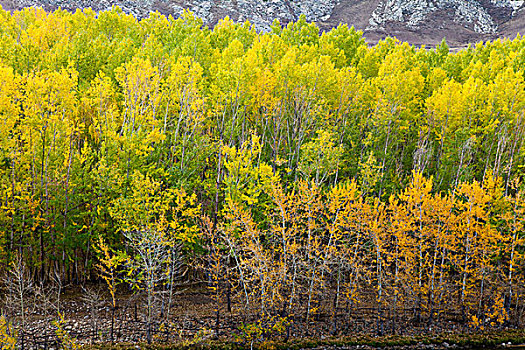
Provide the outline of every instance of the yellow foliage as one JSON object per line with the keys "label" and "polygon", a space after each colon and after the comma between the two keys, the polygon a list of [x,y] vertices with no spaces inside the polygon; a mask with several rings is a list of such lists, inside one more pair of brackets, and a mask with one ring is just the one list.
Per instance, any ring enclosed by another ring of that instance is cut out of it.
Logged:
{"label": "yellow foliage", "polygon": [[68,331],[64,327],[66,322],[64,318],[64,315],[59,313],[59,320],[53,322],[53,324],[56,328],[55,332],[57,337],[59,340],[59,349],[68,350],[76,350],[81,348],[76,339],[70,335]]}
{"label": "yellow foliage", "polygon": [[0,320],[0,350],[15,350],[16,348],[17,337],[17,333],[10,323],[8,323],[5,317],[1,315]]}

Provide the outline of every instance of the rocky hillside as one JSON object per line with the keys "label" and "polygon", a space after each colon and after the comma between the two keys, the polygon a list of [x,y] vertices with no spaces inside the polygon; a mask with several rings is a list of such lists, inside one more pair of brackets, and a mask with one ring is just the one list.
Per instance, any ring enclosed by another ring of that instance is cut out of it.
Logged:
{"label": "rocky hillside", "polygon": [[499,0],[142,0],[138,1],[126,0],[0,0],[0,5],[9,10],[30,6],[41,6],[49,10],[60,7],[70,10],[78,8],[91,7],[97,11],[109,9],[113,5],[118,5],[125,11],[139,18],[146,17],[150,11],[158,11],[164,14],[177,16],[186,8],[194,12],[208,24],[213,25],[220,19],[227,16],[237,21],[249,20],[259,30],[267,30],[276,17],[283,24],[298,18],[303,13],[308,20],[317,22],[322,29],[329,29],[341,22],[346,23],[364,31],[368,40],[374,42],[388,35],[392,35],[415,44],[434,44],[445,37],[451,45],[462,45],[466,43],[498,37],[513,37],[518,33],[525,33],[525,1]]}

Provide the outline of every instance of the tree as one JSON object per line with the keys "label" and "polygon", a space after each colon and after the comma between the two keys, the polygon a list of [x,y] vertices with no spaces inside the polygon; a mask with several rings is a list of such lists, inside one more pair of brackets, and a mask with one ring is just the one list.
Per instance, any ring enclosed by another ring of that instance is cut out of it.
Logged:
{"label": "tree", "polygon": [[115,252],[107,245],[102,237],[99,237],[98,241],[93,247],[96,253],[99,254],[99,264],[95,265],[99,269],[99,273],[106,283],[111,297],[112,312],[111,329],[110,339],[112,343],[114,339],[114,331],[115,311],[117,308],[117,300],[116,295],[117,291],[117,287],[123,280],[122,272],[124,272],[125,264],[128,258],[121,252]]}
{"label": "tree", "polygon": [[[135,171],[131,184],[132,192],[131,196],[115,200],[111,209],[111,215],[118,220],[128,248],[126,263],[125,280],[132,285],[134,289],[144,294],[146,298],[146,336],[149,344],[152,340],[152,334],[155,318],[164,318],[166,303],[168,316],[174,289],[184,273],[181,250],[184,245],[189,245],[195,242],[198,229],[194,222],[200,210],[199,206],[195,204],[195,195],[189,196],[183,191],[172,190],[162,191],[162,183]],[[154,315],[160,305],[160,316]]]}

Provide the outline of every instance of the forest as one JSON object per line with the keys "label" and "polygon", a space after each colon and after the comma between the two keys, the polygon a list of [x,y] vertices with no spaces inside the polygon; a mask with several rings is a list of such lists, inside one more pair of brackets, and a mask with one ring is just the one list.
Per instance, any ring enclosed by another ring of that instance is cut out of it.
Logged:
{"label": "forest", "polygon": [[237,332],[249,340],[297,334],[339,334],[353,328],[348,319],[364,319],[361,330],[381,334],[400,333],[409,326],[446,330],[449,324],[475,330],[523,327],[525,320],[525,184],[525,40],[521,38],[480,43],[452,53],[445,40],[435,48],[415,47],[390,37],[370,47],[360,32],[344,24],[324,33],[303,17],[283,27],[277,20],[269,33],[258,33],[247,23],[236,23],[226,18],[210,29],[189,11],[176,19],[155,13],[139,21],[116,8],[97,14],[91,10],[43,12],[40,8],[9,12],[0,9],[0,274],[5,314],[23,327],[29,303],[39,286],[77,286],[95,282],[104,286],[113,315],[124,295],[138,294],[148,342],[155,330],[168,326],[177,296],[196,289],[210,299],[213,331],[218,335],[226,314],[238,321]]}

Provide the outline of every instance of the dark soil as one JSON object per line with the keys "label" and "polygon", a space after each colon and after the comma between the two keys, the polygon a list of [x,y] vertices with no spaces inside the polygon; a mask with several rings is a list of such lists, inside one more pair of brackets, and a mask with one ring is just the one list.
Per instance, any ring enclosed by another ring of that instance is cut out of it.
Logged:
{"label": "dark soil", "polygon": [[[227,311],[226,305],[221,305],[219,323],[217,321],[214,302],[206,288],[193,286],[176,295],[167,322],[154,324],[153,341],[162,345],[156,349],[186,349],[198,347],[204,349],[247,349],[253,347],[263,349],[374,349],[382,346],[391,349],[444,349],[482,347],[516,347],[512,344],[525,344],[525,330],[502,330],[479,334],[479,330],[466,328],[453,320],[444,318],[429,330],[427,325],[416,326],[410,322],[410,313],[405,320],[402,314],[396,316],[397,322],[396,335],[377,337],[375,310],[371,308],[356,309],[352,312],[341,311],[337,322],[333,323],[333,314],[319,314],[306,326],[302,317],[295,318],[285,334],[270,333],[251,340],[241,335],[239,325],[257,322],[257,317],[247,318],[241,314],[241,307],[233,301],[231,314]],[[19,325],[19,349],[53,348],[57,346],[56,328],[52,323],[58,319],[58,311],[65,316],[64,329],[82,345],[102,344],[87,349],[123,349],[152,348],[139,345],[146,342],[146,326],[141,298],[125,290],[120,290],[116,310],[111,309],[110,297],[105,291],[105,285],[96,284],[82,288],[66,288],[59,301],[52,297],[53,290],[49,290],[49,300],[33,300],[26,311],[26,322],[22,329],[20,313],[9,305],[2,305],[1,310],[15,324]],[[391,332],[388,323],[388,315],[385,315],[385,333]],[[122,345],[107,346],[111,342]],[[112,315],[114,319],[112,328]]]}

